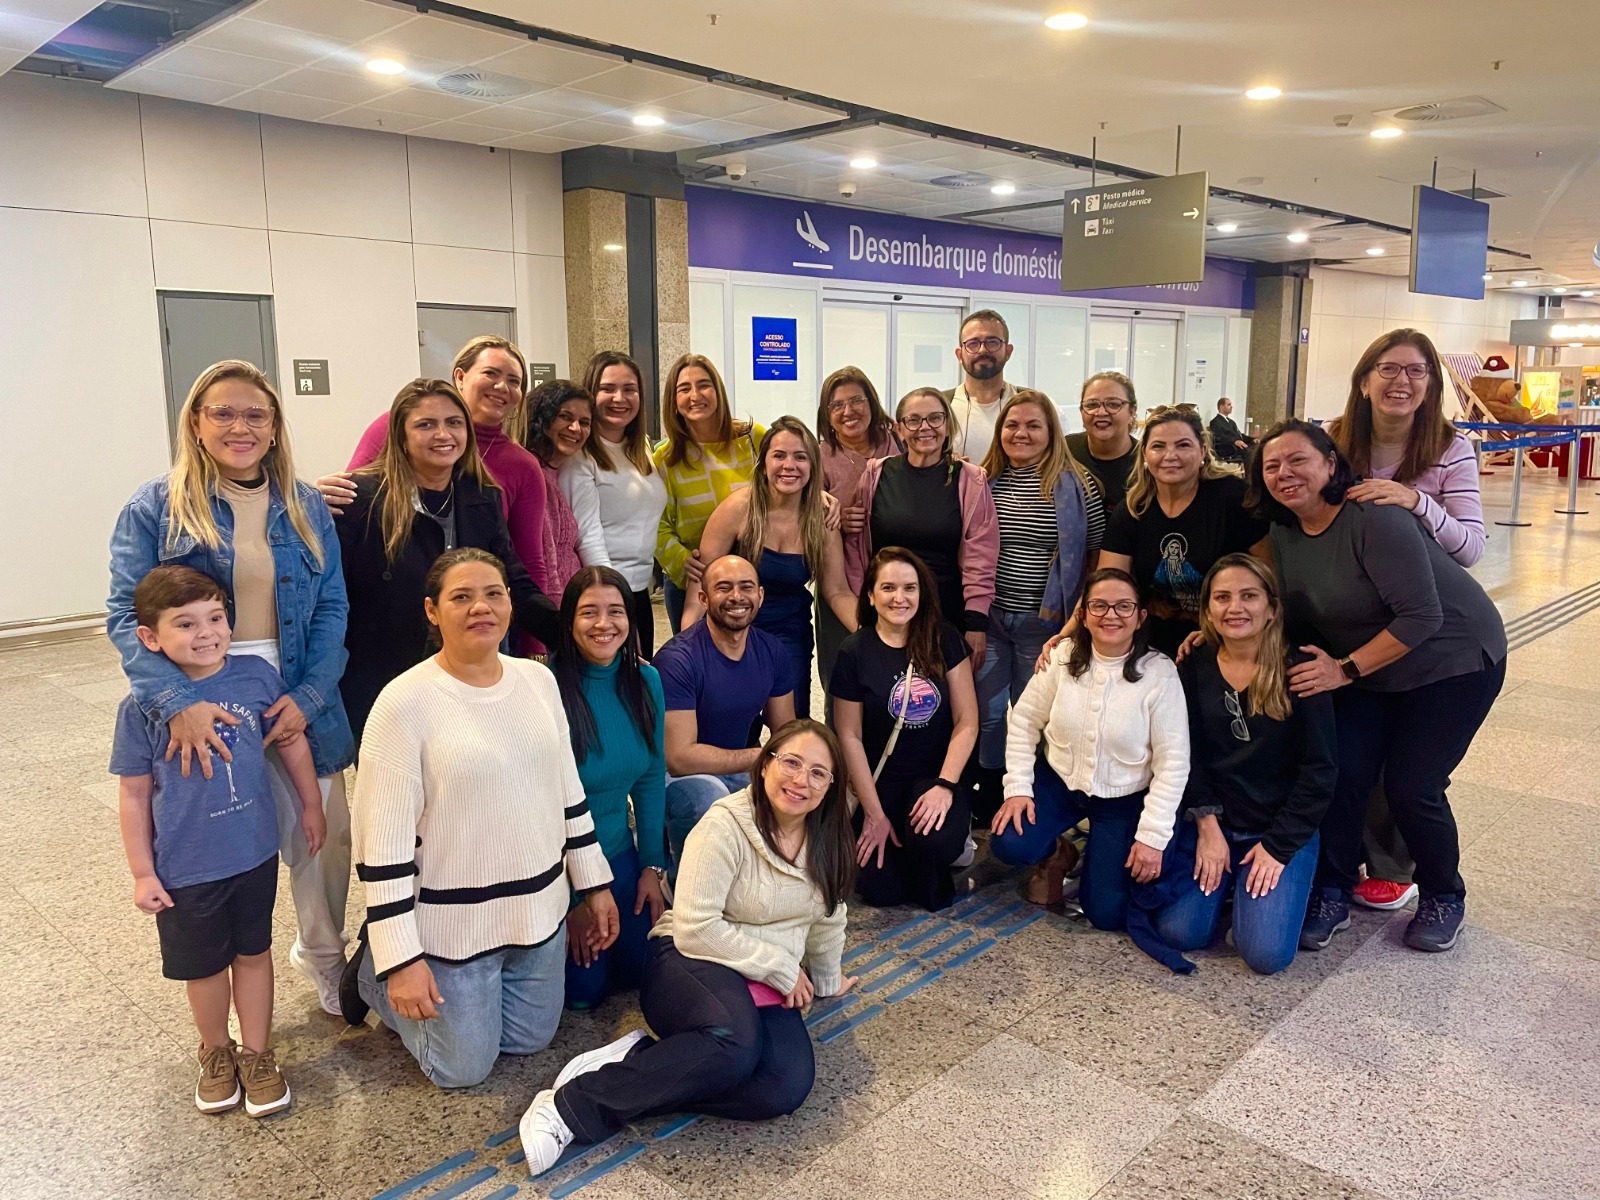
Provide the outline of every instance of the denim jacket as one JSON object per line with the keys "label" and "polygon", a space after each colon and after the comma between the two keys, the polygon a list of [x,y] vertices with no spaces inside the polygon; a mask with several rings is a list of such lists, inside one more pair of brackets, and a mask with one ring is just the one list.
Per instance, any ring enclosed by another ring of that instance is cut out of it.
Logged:
{"label": "denim jacket", "polygon": [[1062,471],[1053,490],[1057,516],[1058,536],[1057,551],[1051,563],[1041,614],[1041,619],[1058,624],[1063,623],[1076,604],[1085,572],[1087,537],[1087,504],[1083,482],[1075,470]]}
{"label": "denim jacket", "polygon": [[[320,566],[290,521],[280,492],[269,482],[268,536],[276,569],[281,673],[308,723],[307,734],[318,776],[327,777],[354,761],[354,742],[338,687],[348,658],[345,643],[348,608],[336,527],[321,495],[305,483],[297,483],[298,494],[322,546],[324,559]],[[111,539],[111,589],[108,601],[107,633],[119,652],[135,703],[153,720],[166,721],[198,700],[194,687],[178,667],[138,641],[133,603],[134,590],[147,572],[159,565],[186,565],[216,578],[229,593],[229,623],[235,620],[232,602],[232,508],[214,495],[210,504],[223,541],[217,552],[184,535],[169,549],[168,477],[162,476],[141,486],[120,512]]]}

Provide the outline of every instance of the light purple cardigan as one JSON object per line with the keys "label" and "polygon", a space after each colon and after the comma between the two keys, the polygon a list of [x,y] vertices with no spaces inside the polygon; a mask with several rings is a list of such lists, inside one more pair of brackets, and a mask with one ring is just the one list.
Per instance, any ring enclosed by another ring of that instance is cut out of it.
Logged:
{"label": "light purple cardigan", "polygon": [[[1439,460],[1407,484],[1419,493],[1420,499],[1414,513],[1425,529],[1461,566],[1470,568],[1481,559],[1486,541],[1476,456],[1469,438],[1458,432]],[[1370,470],[1370,478],[1392,479],[1397,465],[1386,470]]]}

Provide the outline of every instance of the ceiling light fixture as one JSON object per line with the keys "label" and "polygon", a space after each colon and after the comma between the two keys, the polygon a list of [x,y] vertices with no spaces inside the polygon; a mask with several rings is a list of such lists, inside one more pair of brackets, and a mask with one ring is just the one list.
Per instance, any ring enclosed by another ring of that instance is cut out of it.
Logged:
{"label": "ceiling light fixture", "polygon": [[1249,88],[1245,93],[1246,98],[1256,101],[1262,101],[1276,99],[1282,95],[1282,90],[1274,86],[1267,85]]}
{"label": "ceiling light fixture", "polygon": [[1227,234],[1236,232],[1239,228],[1236,222],[1222,222],[1215,226],[1217,232]]}
{"label": "ceiling light fixture", "polygon": [[1386,253],[1385,249],[1382,247],[1369,247],[1366,251],[1367,255],[1375,257],[1382,256]]}
{"label": "ceiling light fixture", "polygon": [[1519,279],[1512,281],[1511,286],[1521,288],[1529,286],[1528,281]]}
{"label": "ceiling light fixture", "polygon": [[991,193],[998,196],[1008,196],[1013,194],[1017,191],[1015,184],[1008,182],[996,182],[990,189]]}
{"label": "ceiling light fixture", "polygon": [[1558,294],[1563,294],[1568,290],[1564,287],[1555,287],[1551,289],[1553,293]]}
{"label": "ceiling light fixture", "polygon": [[852,169],[863,170],[868,170],[876,168],[878,164],[877,160],[869,156],[860,156],[850,160],[849,165]]}
{"label": "ceiling light fixture", "polygon": [[1304,232],[1294,232],[1287,235],[1287,241],[1297,244],[1304,243],[1309,240],[1309,234]]}
{"label": "ceiling light fixture", "polygon": [[1492,280],[1492,275],[1487,272],[1483,274],[1482,279],[1487,282]]}
{"label": "ceiling light fixture", "polygon": [[401,74],[405,69],[403,63],[387,58],[374,58],[366,62],[366,69],[376,74],[389,76]]}
{"label": "ceiling light fixture", "polygon": [[1398,127],[1392,126],[1381,126],[1370,131],[1370,137],[1377,139],[1391,139],[1401,137],[1404,131]]}
{"label": "ceiling light fixture", "polygon": [[1045,22],[1047,28],[1057,31],[1070,31],[1084,28],[1088,23],[1088,19],[1085,15],[1075,12],[1061,12],[1048,17]]}
{"label": "ceiling light fixture", "polygon": [[1590,289],[1577,294],[1583,298],[1590,298],[1594,297],[1596,293]]}
{"label": "ceiling light fixture", "polygon": [[659,127],[665,124],[665,119],[659,115],[648,113],[637,113],[632,118],[632,122],[636,127],[652,128]]}
{"label": "ceiling light fixture", "polygon": [[602,248],[605,252],[621,252],[624,248],[623,244],[617,243],[605,243]]}

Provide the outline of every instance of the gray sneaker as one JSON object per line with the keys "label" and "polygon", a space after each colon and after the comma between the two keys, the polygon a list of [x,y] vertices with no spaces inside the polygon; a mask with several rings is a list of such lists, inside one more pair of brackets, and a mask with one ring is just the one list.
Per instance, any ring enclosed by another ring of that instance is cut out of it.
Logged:
{"label": "gray sneaker", "polygon": [[1319,951],[1327,947],[1335,934],[1350,926],[1349,901],[1339,887],[1319,887],[1312,890],[1299,941],[1299,947],[1304,950]]}
{"label": "gray sneaker", "polygon": [[1419,900],[1416,914],[1407,926],[1403,940],[1408,947],[1427,952],[1441,952],[1450,950],[1456,943],[1464,917],[1464,898],[1456,894],[1424,895]]}

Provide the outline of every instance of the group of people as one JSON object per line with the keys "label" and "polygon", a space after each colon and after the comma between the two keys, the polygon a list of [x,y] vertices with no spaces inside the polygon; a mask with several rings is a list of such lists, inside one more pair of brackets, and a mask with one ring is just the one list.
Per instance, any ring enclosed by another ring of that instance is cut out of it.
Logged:
{"label": "group of people", "polygon": [[[1212,434],[1188,405],[1140,413],[1130,379],[1100,371],[1081,387],[1082,432],[1067,437],[1052,399],[1004,381],[1010,335],[1000,314],[982,309],[961,325],[958,388],[911,390],[888,413],[865,373],[846,366],[825,379],[815,420],[738,421],[714,364],[686,354],[665,373],[659,445],[649,445],[641,370],[620,350],[595,355],[581,381],[551,380],[523,396],[527,365],[511,342],[480,336],[462,349],[449,379],[412,380],[361,438],[346,472],[298,482],[281,401],[257,367],[230,360],[203,372],[186,401],[172,470],[133,495],[113,532],[109,629],[129,679],[112,758],[137,906],[155,915],[166,977],[185,982],[200,1038],[197,1106],[267,1115],[291,1103],[271,1046],[271,921],[279,856],[289,866],[298,932],[288,958],[315,983],[323,1009],[357,1024],[374,1011],[440,1087],[477,1084],[499,1056],[547,1047],[563,1012],[636,987],[650,1029],[576,1058],[530,1106],[521,1132],[534,1171],[648,1113],[683,1109],[750,1120],[793,1111],[811,1090],[813,1057],[801,1010],[855,984],[841,972],[847,901],[944,909],[976,852],[1027,868],[1028,899],[1056,903],[1075,874],[1083,914],[1181,972],[1226,922],[1250,968],[1272,974],[1348,926],[1351,900],[1396,908],[1421,891],[1406,943],[1435,952],[1455,945],[1466,895],[1446,786],[1503,682],[1506,639],[1496,609],[1467,572],[1485,539],[1472,449],[1444,417],[1441,363],[1427,337],[1406,328],[1379,337],[1356,364],[1345,414],[1327,427],[1289,419],[1244,442],[1245,470],[1221,464]],[[352,953],[343,928],[352,851],[368,911]],[[652,573],[660,569],[671,638],[653,646]],[[812,712],[814,658],[827,701]]]}

